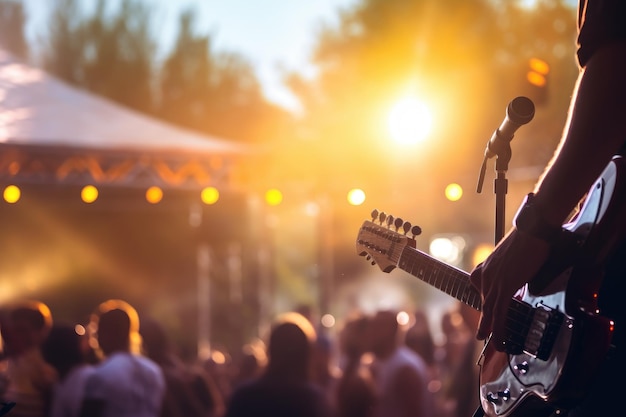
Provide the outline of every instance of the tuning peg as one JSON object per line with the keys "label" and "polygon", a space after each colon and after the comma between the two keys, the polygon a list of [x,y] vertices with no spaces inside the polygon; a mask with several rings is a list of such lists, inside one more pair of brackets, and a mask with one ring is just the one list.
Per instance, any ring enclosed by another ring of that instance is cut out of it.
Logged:
{"label": "tuning peg", "polygon": [[411,230],[411,226],[412,226],[410,222],[407,221],[403,223],[402,227],[405,235]]}
{"label": "tuning peg", "polygon": [[373,209],[375,210],[372,210],[371,215],[372,221],[375,221],[378,217],[379,213],[377,209]]}
{"label": "tuning peg", "polygon": [[394,222],[394,225],[396,229],[397,232],[401,226],[405,222],[400,218],[396,218]]}
{"label": "tuning peg", "polygon": [[379,218],[380,224],[384,224],[383,223],[385,220],[387,216],[384,212],[382,212],[379,214]]}
{"label": "tuning peg", "polygon": [[388,216],[386,221],[388,229],[392,225],[394,221],[394,217],[391,215]]}
{"label": "tuning peg", "polygon": [[416,225],[411,228],[411,232],[413,236],[414,237],[420,235],[422,233],[422,229],[418,226]]}

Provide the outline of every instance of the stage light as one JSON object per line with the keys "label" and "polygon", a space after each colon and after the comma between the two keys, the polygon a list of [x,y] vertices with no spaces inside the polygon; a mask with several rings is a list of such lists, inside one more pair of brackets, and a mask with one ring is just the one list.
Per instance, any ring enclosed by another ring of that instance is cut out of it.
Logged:
{"label": "stage light", "polygon": [[450,183],[452,184],[447,185],[445,189],[445,194],[446,198],[450,201],[456,201],[460,200],[463,194],[463,190],[461,186],[460,185],[455,183]]}
{"label": "stage light", "polygon": [[281,191],[277,189],[269,189],[265,194],[265,200],[268,205],[273,206],[275,206],[280,205],[283,199],[283,195]]}
{"label": "stage light", "polygon": [[12,204],[18,202],[21,197],[21,192],[20,188],[14,185],[9,185],[4,189],[3,196],[4,200],[8,203]]}
{"label": "stage light", "polygon": [[364,203],[366,196],[365,192],[361,189],[353,189],[348,192],[347,199],[349,203],[350,204],[354,206],[358,206]]}
{"label": "stage light", "polygon": [[99,194],[98,190],[95,186],[91,185],[86,185],[88,186],[83,187],[81,191],[81,198],[83,202],[88,203],[92,203],[97,200]]}
{"label": "stage light", "polygon": [[148,188],[145,196],[147,201],[152,204],[156,204],[160,202],[161,201],[163,197],[163,193],[162,189],[156,186],[151,186],[153,187]]}
{"label": "stage light", "polygon": [[205,187],[201,192],[201,201],[205,204],[210,205],[214,204],[218,201],[220,196],[219,191],[214,187]]}

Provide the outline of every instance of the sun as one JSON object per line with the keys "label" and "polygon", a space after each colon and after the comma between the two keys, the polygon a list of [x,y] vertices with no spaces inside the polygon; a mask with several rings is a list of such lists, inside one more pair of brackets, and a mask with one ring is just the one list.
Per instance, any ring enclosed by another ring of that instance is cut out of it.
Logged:
{"label": "sun", "polygon": [[389,111],[387,123],[390,134],[393,140],[400,144],[414,144],[423,141],[430,133],[432,129],[432,115],[425,103],[418,99],[413,97],[405,97],[396,102]]}

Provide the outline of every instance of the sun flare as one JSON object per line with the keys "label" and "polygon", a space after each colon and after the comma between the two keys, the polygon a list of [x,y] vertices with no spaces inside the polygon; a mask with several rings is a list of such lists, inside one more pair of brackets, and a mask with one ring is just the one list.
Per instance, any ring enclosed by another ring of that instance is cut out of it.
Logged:
{"label": "sun flare", "polygon": [[415,98],[409,97],[400,100],[394,104],[389,113],[388,118],[388,126],[392,139],[399,144],[414,144],[422,141],[430,134],[432,127],[432,115],[425,103]]}

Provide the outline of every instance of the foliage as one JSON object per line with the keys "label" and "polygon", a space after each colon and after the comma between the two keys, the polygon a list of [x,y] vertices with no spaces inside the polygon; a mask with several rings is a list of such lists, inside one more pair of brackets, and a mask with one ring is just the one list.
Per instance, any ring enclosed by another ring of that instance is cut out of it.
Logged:
{"label": "foliage", "polygon": [[63,79],[103,96],[140,111],[149,112],[153,105],[153,92],[151,87],[152,71],[152,58],[155,48],[150,32],[149,19],[149,9],[141,3],[130,0],[124,0],[118,10],[111,16],[107,16],[106,1],[98,0],[93,14],[85,19],[78,0],[57,0],[50,26],[49,45],[46,49],[44,63],[47,70]]}
{"label": "foliage", "polygon": [[279,127],[290,122],[286,112],[265,101],[261,87],[252,67],[245,57],[237,53],[213,51],[210,36],[194,34],[194,14],[192,9],[182,13],[179,20],[179,30],[175,46],[164,61],[160,76],[160,91],[161,99],[158,106],[157,114],[165,120],[212,135],[222,136],[241,141],[256,142],[267,140],[273,136]]}
{"label": "foliage", "polygon": [[28,56],[28,47],[24,32],[25,22],[25,16],[23,6],[20,2],[13,0],[0,0],[0,47],[4,48],[20,59],[25,60]]}

